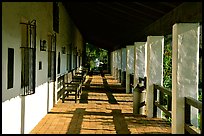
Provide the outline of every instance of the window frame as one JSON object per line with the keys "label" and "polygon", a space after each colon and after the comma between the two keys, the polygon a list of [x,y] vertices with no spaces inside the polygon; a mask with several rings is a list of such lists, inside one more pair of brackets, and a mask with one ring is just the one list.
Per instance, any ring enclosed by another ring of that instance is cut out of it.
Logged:
{"label": "window frame", "polygon": [[29,21],[26,23],[20,23],[22,26],[21,35],[22,33],[21,49],[21,62],[22,60],[21,67],[21,88],[24,90],[21,93],[22,96],[30,95],[35,93],[35,87],[36,83],[35,81],[36,75],[35,71],[36,73],[36,20],[31,20],[33,21]]}
{"label": "window frame", "polygon": [[48,40],[49,38],[48,45],[48,78],[52,81],[56,81],[56,34],[54,33],[55,34],[48,35]]}

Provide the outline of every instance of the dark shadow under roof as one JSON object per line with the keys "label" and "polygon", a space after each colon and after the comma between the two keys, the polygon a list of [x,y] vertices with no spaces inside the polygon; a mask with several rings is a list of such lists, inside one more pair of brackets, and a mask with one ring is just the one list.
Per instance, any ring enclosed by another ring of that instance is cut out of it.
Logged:
{"label": "dark shadow under roof", "polygon": [[[146,36],[150,35],[154,32],[149,27],[155,27],[154,29],[158,30],[157,34],[171,34],[171,29],[172,23],[176,22],[181,18],[180,22],[185,21],[179,16],[186,16],[187,20],[198,21],[202,22],[202,14],[196,17],[191,17],[193,13],[191,10],[185,10],[188,9],[196,10],[194,14],[202,10],[202,2],[193,4],[192,3],[174,2],[124,2],[120,1],[118,2],[63,2],[64,5],[73,21],[79,29],[83,36],[86,42],[93,44],[98,47],[106,49],[110,51],[114,50],[133,44],[137,41],[146,41]],[[169,14],[173,18],[165,17],[169,19],[164,20],[168,29],[164,27],[162,23],[157,20],[163,18]],[[176,12],[180,13],[182,11],[182,15],[179,14],[178,17],[174,17]],[[170,14],[174,9],[178,9],[171,14]],[[155,24],[155,21],[160,22]],[[167,20],[170,19],[170,21]]]}

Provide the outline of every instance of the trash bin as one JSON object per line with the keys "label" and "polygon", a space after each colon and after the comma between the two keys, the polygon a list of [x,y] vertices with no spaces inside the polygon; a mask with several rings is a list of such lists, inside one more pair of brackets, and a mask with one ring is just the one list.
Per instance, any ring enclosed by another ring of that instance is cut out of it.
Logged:
{"label": "trash bin", "polygon": [[133,114],[136,115],[138,114],[145,115],[145,104],[146,94],[146,90],[144,86],[140,87],[142,86],[139,86],[139,83],[133,90]]}
{"label": "trash bin", "polygon": [[122,87],[126,87],[126,71],[122,71],[121,79],[121,83]]}
{"label": "trash bin", "polygon": [[118,78],[120,84],[121,82],[121,69],[119,69],[118,72]]}
{"label": "trash bin", "polygon": [[134,74],[130,74],[130,93],[134,93],[133,92],[134,87],[133,89],[134,80]]}

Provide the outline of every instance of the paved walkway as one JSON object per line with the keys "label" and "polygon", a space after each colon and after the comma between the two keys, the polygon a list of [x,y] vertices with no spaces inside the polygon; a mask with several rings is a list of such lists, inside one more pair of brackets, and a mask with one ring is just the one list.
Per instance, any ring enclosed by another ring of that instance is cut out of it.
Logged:
{"label": "paved walkway", "polygon": [[101,77],[100,75],[95,75],[91,77],[87,76],[87,79],[85,83],[82,94],[77,103],[74,102],[74,97],[70,96],[66,98],[64,103],[60,100],[53,108],[36,126],[29,134],[170,134],[171,130],[170,125],[164,120],[156,118],[148,118],[144,116],[140,115],[133,115],[133,94],[125,94],[125,88],[122,88],[120,84],[109,75],[105,75],[105,77]]}

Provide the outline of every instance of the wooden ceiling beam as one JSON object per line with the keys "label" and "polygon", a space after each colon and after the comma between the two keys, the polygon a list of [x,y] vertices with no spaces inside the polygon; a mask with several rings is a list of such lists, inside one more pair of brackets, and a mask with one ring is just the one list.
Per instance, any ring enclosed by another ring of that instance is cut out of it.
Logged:
{"label": "wooden ceiling beam", "polygon": [[185,2],[183,3],[174,9],[170,12],[165,15],[164,16],[153,23],[145,28],[143,33],[140,34],[143,35],[139,38],[142,39],[143,39],[150,35],[167,35],[172,33],[172,28],[175,23],[201,23],[202,21],[202,3],[200,2]]}
{"label": "wooden ceiling beam", "polygon": [[157,12],[161,14],[165,14],[165,12],[161,10],[156,9],[151,7],[138,2],[133,2],[133,3],[141,6],[151,10]]}
{"label": "wooden ceiling beam", "polygon": [[167,2],[160,2],[160,4],[164,5],[171,8],[175,8],[176,6],[174,4]]}
{"label": "wooden ceiling beam", "polygon": [[[154,16],[147,14],[146,14],[143,12],[141,12],[135,9],[133,9],[127,6],[121,5],[123,4],[115,3],[115,4],[119,5],[124,8],[129,10],[130,11],[137,11],[137,12],[146,16],[147,16],[149,17],[145,17],[141,15],[140,16],[136,16],[136,15],[124,10],[120,9],[121,8],[116,8],[107,4],[100,2],[99,1],[100,6],[102,6],[109,9],[110,10],[115,11],[113,12],[118,12],[120,16],[121,15],[123,14],[124,15],[120,17],[125,18],[131,18],[133,20],[138,20],[139,18],[139,21],[149,21],[147,22],[151,21],[150,22],[154,20],[155,18],[152,17]],[[111,11],[108,13],[112,13]]]}

